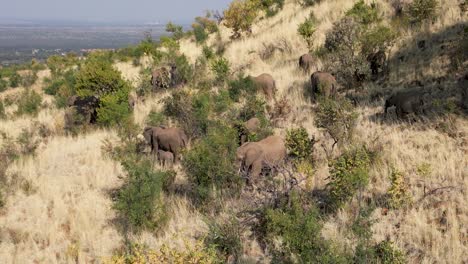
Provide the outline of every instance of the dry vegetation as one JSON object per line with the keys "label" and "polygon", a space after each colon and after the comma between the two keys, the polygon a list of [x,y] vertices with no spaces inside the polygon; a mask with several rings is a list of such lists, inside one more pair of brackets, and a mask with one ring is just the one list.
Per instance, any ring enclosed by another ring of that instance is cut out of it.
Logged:
{"label": "dry vegetation", "polygon": [[[115,251],[123,246],[124,240],[120,232],[112,222],[115,216],[109,191],[120,186],[123,172],[119,163],[105,156],[101,150],[104,140],[117,141],[117,133],[112,129],[99,129],[75,136],[66,135],[63,130],[64,110],[55,108],[52,97],[43,93],[44,78],[50,76],[50,71],[39,71],[37,82],[31,87],[43,96],[43,107],[36,117],[13,117],[14,104],[5,109],[10,118],[0,121],[0,146],[8,143],[6,138],[15,138],[25,129],[37,129],[37,124],[44,124],[51,135],[41,139],[34,155],[22,155],[8,166],[6,176],[10,182],[16,181],[15,189],[9,190],[5,205],[0,211],[0,258],[5,263],[92,263],[110,259]],[[396,210],[380,207],[371,216],[375,223],[372,228],[372,239],[377,242],[389,239],[405,252],[409,263],[468,263],[468,188],[468,121],[465,115],[446,115],[413,124],[406,122],[382,119],[383,96],[378,99],[361,103],[357,107],[359,117],[354,141],[356,145],[363,143],[379,150],[379,163],[370,169],[370,183],[360,199],[379,199],[391,188],[391,171],[398,170],[405,179],[405,185],[411,199],[411,206]],[[318,48],[324,43],[326,34],[356,1],[338,0],[324,1],[306,8],[291,0],[286,2],[283,10],[273,17],[255,21],[251,35],[232,40],[230,30],[221,25],[218,33],[211,34],[207,42],[208,46],[224,48],[224,57],[229,61],[232,75],[269,73],[275,78],[279,92],[276,97],[288,99],[292,112],[274,128],[274,133],[285,137],[288,128],[304,127],[320,144],[315,145],[314,157],[316,164],[309,188],[322,189],[327,184],[329,176],[327,154],[320,145],[330,145],[330,138],[315,125],[313,108],[303,90],[310,77],[297,68],[298,57],[308,51],[307,43],[297,34],[297,28],[312,12],[317,20],[313,48]],[[452,32],[463,23],[466,28],[467,16],[459,11],[458,0],[446,0],[440,7],[441,19],[422,28],[405,30],[391,50],[389,56],[389,79],[383,84],[370,83],[365,85],[367,90],[382,95],[408,87],[412,81],[421,80],[424,85],[452,93],[456,88],[456,76],[450,51],[451,45],[458,36]],[[204,237],[209,231],[205,218],[185,195],[172,194],[164,198],[171,212],[171,219],[162,232],[154,233],[147,231],[133,236],[132,240],[154,249],[166,246],[180,250]],[[359,202],[355,199],[326,220],[322,233],[323,237],[344,246],[353,247],[357,242],[345,227],[354,221]],[[143,127],[149,111],[162,109],[161,99],[171,95],[166,91],[138,99],[133,115],[136,124]],[[115,66],[134,87],[140,85],[142,69],[153,63],[146,57],[137,68],[129,62],[118,62]],[[244,245],[242,254],[262,263],[271,260],[261,249],[256,240],[245,231],[241,240]],[[202,55],[202,46],[189,39],[181,39],[180,50],[192,64]],[[249,200],[225,198],[221,215],[229,215],[229,208],[242,208]],[[388,25],[394,13],[389,1],[377,0],[385,21]],[[178,164],[176,184],[182,186],[187,184],[186,174]],[[0,99],[13,96],[24,87],[0,93]],[[427,49],[413,48],[422,40],[426,41]],[[312,71],[323,69],[322,61],[318,61]],[[468,67],[467,61],[457,61],[461,69]]]}

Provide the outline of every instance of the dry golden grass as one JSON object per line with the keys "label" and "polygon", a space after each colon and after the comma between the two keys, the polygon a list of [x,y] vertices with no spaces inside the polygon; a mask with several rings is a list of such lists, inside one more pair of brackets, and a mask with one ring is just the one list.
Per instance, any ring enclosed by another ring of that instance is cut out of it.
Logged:
{"label": "dry golden grass", "polygon": [[[41,146],[34,157],[22,157],[8,169],[9,175],[18,175],[31,183],[33,192],[17,191],[8,198],[6,206],[0,214],[0,258],[5,263],[65,263],[70,262],[90,263],[112,254],[112,250],[121,246],[122,238],[111,222],[114,216],[107,190],[119,185],[122,171],[118,164],[102,156],[100,147],[103,139],[116,137],[113,131],[100,130],[76,137],[61,136],[63,129],[63,111],[47,107],[35,118],[24,117],[0,122],[0,130],[11,136],[17,136],[23,128],[31,128],[34,121],[46,124],[57,135]],[[374,114],[382,112],[382,101],[359,107],[360,117],[357,132],[357,142],[371,143],[381,149],[381,163],[371,171],[371,183],[364,196],[378,197],[386,193],[391,184],[389,178],[392,168],[396,168],[406,176],[414,204],[409,210],[390,210],[386,215],[378,208],[372,217],[377,221],[373,228],[375,242],[390,238],[409,255],[409,263],[462,263],[467,261],[468,243],[468,209],[466,205],[468,180],[468,121],[460,117],[455,118],[458,137],[451,137],[435,129],[433,125],[381,122]],[[320,46],[324,42],[326,31],[357,1],[337,0],[324,1],[314,7],[305,9],[292,0],[286,2],[284,10],[272,18],[259,21],[254,25],[252,35],[233,41],[229,39],[230,31],[221,25],[219,36],[210,36],[209,45],[225,45],[225,56],[230,62],[235,73],[243,71],[247,74],[271,73],[276,80],[280,96],[285,96],[292,105],[292,114],[274,130],[276,134],[284,135],[286,129],[302,125],[322,143],[327,144],[327,136],[315,126],[309,100],[304,94],[304,86],[309,80],[309,75],[297,70],[297,59],[309,49],[297,33],[297,27],[312,11],[318,20],[318,25],[314,47]],[[456,0],[447,0],[442,7],[443,18],[429,27],[424,35],[410,31],[406,32],[392,50],[391,57],[403,49],[409,59],[404,63],[391,65],[390,83],[408,82],[415,79],[441,76],[447,73],[448,58],[433,56],[439,51],[432,49],[421,55],[405,49],[420,38],[441,32],[466,19],[457,12]],[[190,204],[186,197],[166,197],[173,214],[168,227],[161,234],[144,233],[133,240],[158,248],[163,244],[183,248],[186,241],[194,241],[208,231],[203,218]],[[353,203],[324,224],[323,235],[345,246],[352,246],[355,242],[343,227],[354,219],[355,207]],[[160,99],[168,96],[170,92],[162,92],[136,104],[134,115],[136,123],[143,127],[147,114],[153,109],[161,110]],[[319,161],[312,185],[320,189],[327,183],[328,169],[324,152],[319,145],[314,153]],[[141,67],[134,67],[129,61],[115,66],[135,87],[138,83]],[[181,50],[193,64],[201,54],[201,47],[190,40],[181,40]],[[245,239],[245,253],[260,260],[264,257],[255,241]],[[283,53],[275,52],[268,58],[260,58],[267,45],[279,45],[290,50]],[[41,72],[34,89],[41,91],[47,72]],[[391,10],[386,0],[377,0],[386,15],[390,15]],[[186,179],[178,167],[177,181],[183,185]],[[423,175],[417,169],[425,164],[429,164],[429,172]],[[428,193],[438,188],[445,188],[425,197]],[[146,59],[142,64],[146,67],[152,63]],[[322,68],[318,61],[314,70]],[[14,92],[6,91],[0,97]],[[394,85],[391,89],[402,88]]]}

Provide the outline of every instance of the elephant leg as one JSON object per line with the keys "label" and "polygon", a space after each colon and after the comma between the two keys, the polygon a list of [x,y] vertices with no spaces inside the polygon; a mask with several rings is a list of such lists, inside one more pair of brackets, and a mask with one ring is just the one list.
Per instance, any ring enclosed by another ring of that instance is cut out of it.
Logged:
{"label": "elephant leg", "polygon": [[177,149],[173,149],[172,151],[174,158],[174,164],[178,164],[176,163],[178,162],[180,157],[179,156],[179,151]]}
{"label": "elephant leg", "polygon": [[262,170],[263,165],[261,160],[257,160],[252,164],[250,174],[250,180],[254,185],[257,182]]}

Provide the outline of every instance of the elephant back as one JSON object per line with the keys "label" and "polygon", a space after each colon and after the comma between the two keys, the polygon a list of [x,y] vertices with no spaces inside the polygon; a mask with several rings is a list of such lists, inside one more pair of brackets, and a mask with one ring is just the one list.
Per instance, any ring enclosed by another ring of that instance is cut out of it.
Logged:
{"label": "elephant back", "polygon": [[325,72],[316,72],[311,75],[312,92],[314,93],[321,94],[327,96],[329,96],[335,94],[337,89],[337,83],[335,77],[329,73]]}
{"label": "elephant back", "polygon": [[286,158],[287,151],[286,148],[284,141],[281,137],[277,136],[270,136],[256,143],[261,146],[261,147],[264,153],[266,161],[271,163],[276,164],[280,162]]}

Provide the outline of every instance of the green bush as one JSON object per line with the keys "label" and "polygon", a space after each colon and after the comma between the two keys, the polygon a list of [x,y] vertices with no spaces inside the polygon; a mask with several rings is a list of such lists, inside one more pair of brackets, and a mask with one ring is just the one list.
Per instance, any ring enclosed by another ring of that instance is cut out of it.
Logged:
{"label": "green bush", "polygon": [[215,75],[216,82],[221,83],[223,83],[228,78],[230,71],[230,65],[228,60],[222,57],[212,61],[211,65],[211,69],[212,71]]}
{"label": "green bush", "polygon": [[260,9],[264,10],[266,14],[267,17],[271,17],[277,14],[283,8],[285,0],[258,0],[259,2]]}
{"label": "green bush", "polygon": [[393,169],[391,176],[391,186],[388,192],[388,205],[390,208],[397,209],[410,205],[412,201],[408,186],[406,182],[403,174],[397,170]]}
{"label": "green bush", "polygon": [[5,91],[8,87],[8,82],[0,77],[0,92],[1,92]]}
{"label": "green bush", "polygon": [[258,5],[255,1],[247,0],[236,0],[230,3],[229,8],[224,11],[224,21],[225,26],[233,30],[232,38],[239,38],[243,32],[251,32],[251,27],[258,13]]}
{"label": "green bush", "polygon": [[235,217],[222,221],[212,221],[209,225],[210,230],[205,242],[208,248],[213,247],[217,249],[221,254],[227,258],[231,256],[237,261],[242,254],[243,248],[241,237],[242,229],[241,225]]}
{"label": "green bush", "polygon": [[183,27],[179,25],[174,24],[171,22],[169,22],[166,26],[166,32],[168,32],[172,33],[172,37],[177,40],[181,39],[184,36]]}
{"label": "green bush", "polygon": [[312,13],[311,13],[309,18],[307,18],[304,22],[299,25],[298,30],[299,35],[306,41],[309,48],[310,49],[313,45],[313,36],[316,30],[316,20]]}
{"label": "green bush", "polygon": [[396,31],[389,27],[380,25],[376,27],[363,34],[363,36],[361,40],[362,44],[362,54],[366,57],[379,51],[385,51],[393,45],[398,35]]}
{"label": "green bush", "polygon": [[386,264],[403,264],[407,263],[406,259],[403,253],[393,245],[394,244],[390,241],[385,240],[381,242],[374,247],[376,252],[377,258],[379,259],[379,263]]}
{"label": "green bush", "polygon": [[208,36],[208,35],[205,30],[201,25],[195,24],[193,26],[192,24],[193,31],[195,38],[196,42],[199,43],[203,43],[207,40]]}
{"label": "green bush", "polygon": [[37,115],[40,109],[42,102],[42,97],[36,92],[34,90],[26,89],[23,93],[22,91],[20,98],[18,102],[18,108],[16,112],[17,115],[33,115],[33,116]]}
{"label": "green bush", "polygon": [[168,177],[168,172],[153,171],[150,161],[124,161],[122,164],[128,175],[122,187],[117,192],[115,200],[114,207],[117,211],[119,215],[124,221],[126,230],[130,230],[134,232],[138,232],[144,229],[154,230],[163,228],[167,222],[168,218],[168,213],[162,198],[162,190],[165,178]]}
{"label": "green bush", "polygon": [[318,108],[316,111],[316,117],[315,122],[317,127],[324,129],[331,137],[334,141],[334,146],[339,143],[345,143],[351,140],[357,123],[358,114],[355,111],[353,106],[347,99],[339,97],[335,100],[324,97],[320,97],[318,101]]}
{"label": "green bush", "polygon": [[286,146],[290,153],[290,155],[297,159],[302,160],[309,160],[311,159],[315,142],[314,138],[310,138],[310,137],[307,131],[303,126],[299,128],[293,129],[288,130],[286,134]]}
{"label": "green bush", "polygon": [[260,98],[253,96],[251,96],[247,98],[245,103],[241,108],[239,114],[239,119],[244,122],[247,121],[252,118],[255,117],[259,118],[261,120],[266,120],[265,114],[265,110],[266,102],[262,99],[264,98]]}
{"label": "green bush", "polygon": [[184,84],[192,80],[193,78],[193,70],[192,66],[185,55],[179,55],[181,56],[176,56],[174,62],[173,60],[173,64],[176,66],[176,70],[174,74],[173,81],[174,85],[179,85]]}
{"label": "green bush", "polygon": [[183,166],[189,179],[194,184],[196,197],[202,204],[208,204],[215,197],[217,192],[237,192],[241,186],[242,181],[236,172],[235,167],[235,153],[237,149],[237,144],[236,131],[228,126],[222,124],[218,124],[209,128],[207,135],[194,145],[187,153],[184,157]]}
{"label": "green bush", "polygon": [[239,102],[240,98],[242,97],[246,97],[246,98],[250,97],[254,94],[255,94],[257,90],[255,85],[251,78],[247,76],[248,77],[244,77],[240,76],[235,80],[233,80],[229,82],[229,90],[228,88],[230,98],[235,102]]}
{"label": "green bush", "polygon": [[[273,263],[346,263],[346,257],[333,248],[332,244],[321,236],[322,224],[319,212],[314,206],[303,206],[297,194],[293,193],[289,202],[290,206],[286,204],[274,209],[268,209],[264,212],[263,227],[266,239],[271,246],[273,253]],[[279,246],[275,241],[281,241]]]}
{"label": "green bush", "polygon": [[15,88],[19,86],[21,82],[21,76],[16,72],[14,72],[10,77],[9,79],[10,83],[10,87]]}
{"label": "green bush", "polygon": [[100,98],[100,105],[97,111],[97,122],[102,125],[107,126],[113,126],[118,125],[125,122],[130,117],[131,113],[128,103],[128,98],[125,102],[119,95],[110,94]]}
{"label": "green bush", "polygon": [[203,45],[203,50],[202,50],[204,58],[207,60],[209,60],[213,58],[215,54],[213,50],[209,47],[205,45],[204,47]]}
{"label": "green bush", "polygon": [[413,2],[409,4],[408,13],[409,18],[412,23],[419,23],[430,20],[430,21],[434,21],[436,20],[438,16],[438,12],[439,4],[438,0],[414,0]]}
{"label": "green bush", "polygon": [[380,17],[378,11],[378,10],[375,5],[376,4],[368,5],[363,1],[365,0],[361,0],[354,4],[354,5],[351,9],[346,12],[346,16],[350,16],[355,18],[361,24],[365,25],[369,25],[380,21]]}
{"label": "green bush", "polygon": [[101,57],[94,56],[89,58],[80,70],[76,73],[76,82],[75,87],[78,95],[83,96],[96,96],[100,98],[100,106],[97,110],[98,114],[98,123],[108,126],[116,125],[123,120],[129,117],[131,111],[128,104],[129,92],[131,88],[127,81],[122,79],[120,72],[114,69],[109,61]]}
{"label": "green bush", "polygon": [[174,118],[184,130],[187,133],[192,137],[197,137],[206,134],[206,130],[209,122],[208,117],[211,110],[211,103],[209,94],[205,93],[201,93],[194,96],[185,91],[176,91],[169,97],[163,100],[164,108],[164,114],[169,117]]}
{"label": "green bush", "polygon": [[82,96],[89,96],[94,95],[100,97],[120,92],[128,92],[130,90],[130,86],[126,81],[122,79],[121,74],[118,70],[114,69],[110,62],[101,57],[91,56],[87,60],[76,75],[76,82],[75,86],[78,94]]}
{"label": "green bush", "polygon": [[368,171],[371,164],[371,154],[365,147],[358,147],[347,151],[330,163],[330,181],[327,185],[329,192],[328,208],[335,210],[340,208],[353,197],[358,190],[361,190],[367,186],[369,179]]}

